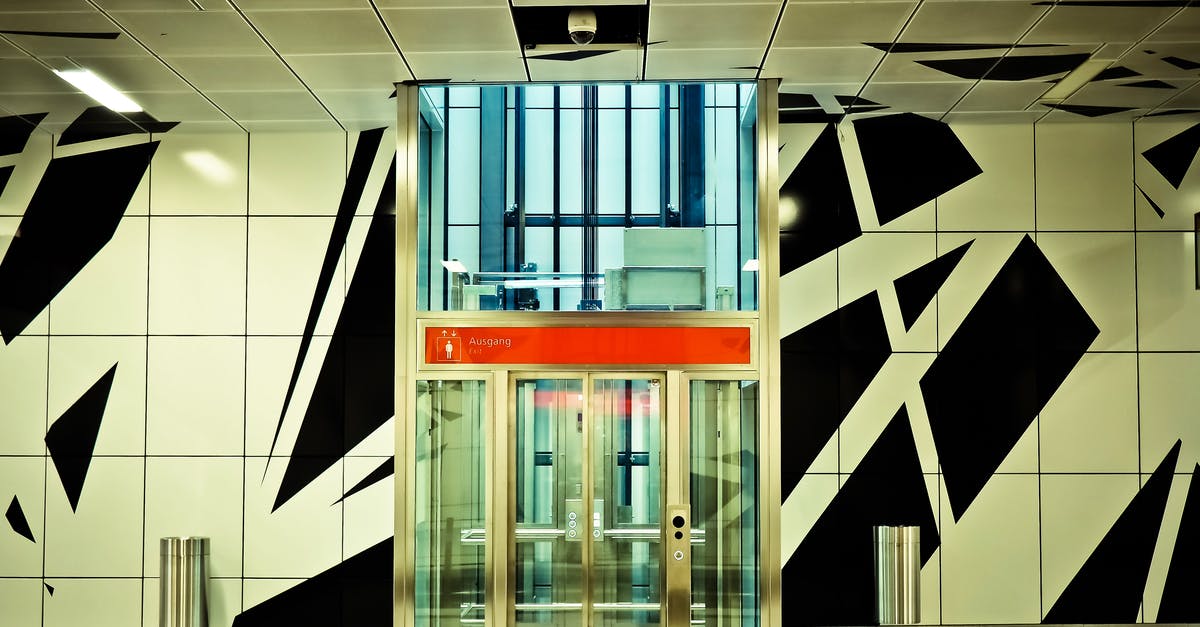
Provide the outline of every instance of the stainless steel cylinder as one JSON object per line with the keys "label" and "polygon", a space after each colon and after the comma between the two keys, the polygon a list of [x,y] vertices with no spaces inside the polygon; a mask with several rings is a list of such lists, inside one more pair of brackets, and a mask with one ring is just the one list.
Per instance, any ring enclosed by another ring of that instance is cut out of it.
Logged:
{"label": "stainless steel cylinder", "polygon": [[904,624],[917,624],[920,620],[920,528],[916,526],[877,526],[873,528],[874,536],[875,609],[877,623],[881,625]]}
{"label": "stainless steel cylinder", "polygon": [[169,537],[160,539],[160,580],[159,627],[208,627],[207,590],[208,579],[207,558],[209,551],[209,539],[204,537]]}

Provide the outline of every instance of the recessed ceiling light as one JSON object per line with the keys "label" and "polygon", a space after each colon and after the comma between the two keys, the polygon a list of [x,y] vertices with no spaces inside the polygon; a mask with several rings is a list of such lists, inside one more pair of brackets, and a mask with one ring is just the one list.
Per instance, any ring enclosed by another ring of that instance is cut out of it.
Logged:
{"label": "recessed ceiling light", "polygon": [[1043,103],[1049,102],[1056,104],[1066,99],[1093,79],[1109,66],[1114,60],[1110,59],[1090,59],[1085,61],[1060,80],[1038,100]]}
{"label": "recessed ceiling light", "polygon": [[106,107],[117,112],[139,112],[143,111],[142,107],[91,71],[86,69],[70,70],[59,70],[55,69],[54,73],[74,86],[87,95]]}

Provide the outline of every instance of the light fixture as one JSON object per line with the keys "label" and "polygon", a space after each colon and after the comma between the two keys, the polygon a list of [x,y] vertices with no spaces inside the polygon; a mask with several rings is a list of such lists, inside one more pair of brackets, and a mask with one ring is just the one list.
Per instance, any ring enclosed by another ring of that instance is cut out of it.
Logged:
{"label": "light fixture", "polygon": [[1114,61],[1110,59],[1088,59],[1082,63],[1059,81],[1038,99],[1038,103],[1049,104],[1057,104],[1066,99],[1093,79],[1108,67]]}
{"label": "light fixture", "polygon": [[468,273],[466,266],[456,259],[451,259],[449,260],[441,260],[440,263],[446,270],[452,273]]}
{"label": "light fixture", "polygon": [[759,261],[757,258],[753,258],[746,261],[742,267],[742,271],[747,272],[755,272],[759,271]]}
{"label": "light fixture", "polygon": [[116,112],[129,113],[143,111],[142,107],[91,71],[86,69],[64,70],[54,69],[54,73],[102,105]]}

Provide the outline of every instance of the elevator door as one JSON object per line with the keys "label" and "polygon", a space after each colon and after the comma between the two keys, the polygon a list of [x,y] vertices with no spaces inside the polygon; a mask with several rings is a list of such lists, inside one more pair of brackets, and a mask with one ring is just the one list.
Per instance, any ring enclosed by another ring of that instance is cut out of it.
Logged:
{"label": "elevator door", "polygon": [[512,379],[513,483],[511,487],[513,566],[511,604],[516,625],[659,625],[663,595],[662,546],[663,484],[666,470],[663,458],[665,378],[660,374],[514,377]]}

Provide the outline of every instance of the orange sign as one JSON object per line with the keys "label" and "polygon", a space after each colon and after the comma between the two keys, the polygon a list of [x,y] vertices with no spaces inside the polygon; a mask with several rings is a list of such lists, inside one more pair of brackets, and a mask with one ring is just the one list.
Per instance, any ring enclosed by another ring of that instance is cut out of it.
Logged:
{"label": "orange sign", "polygon": [[430,364],[578,364],[582,365],[695,364],[749,364],[751,353],[750,329],[745,327],[426,327],[425,332],[425,363]]}

